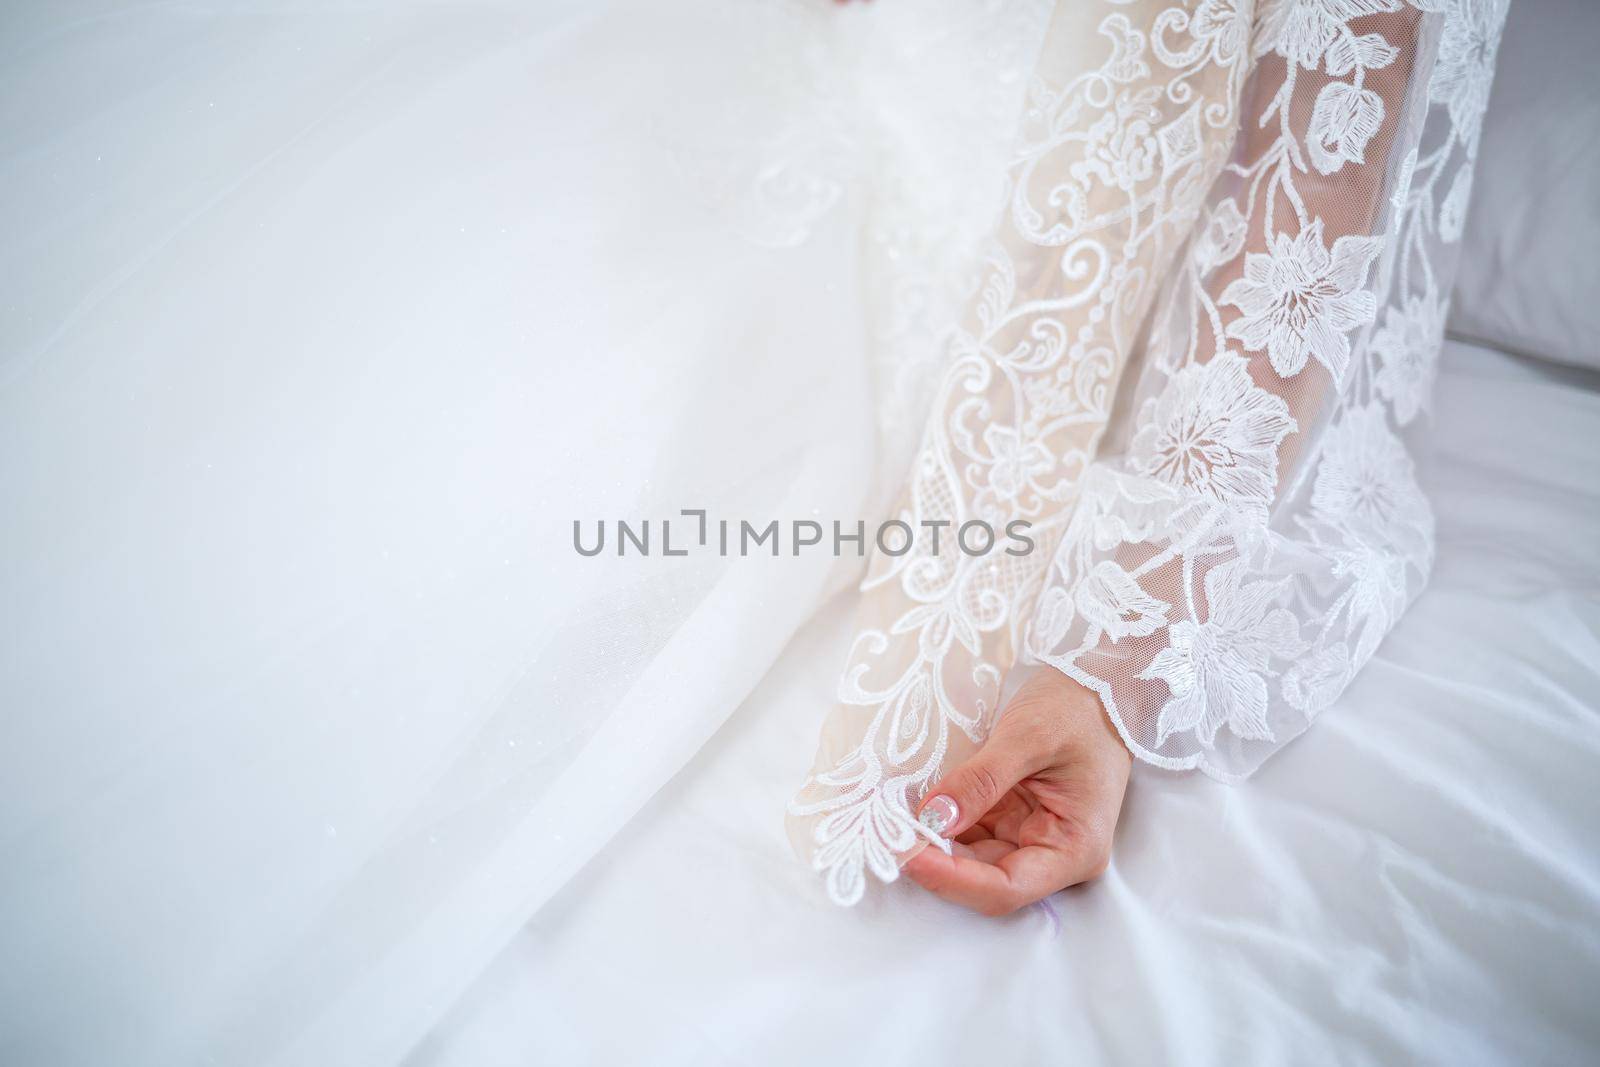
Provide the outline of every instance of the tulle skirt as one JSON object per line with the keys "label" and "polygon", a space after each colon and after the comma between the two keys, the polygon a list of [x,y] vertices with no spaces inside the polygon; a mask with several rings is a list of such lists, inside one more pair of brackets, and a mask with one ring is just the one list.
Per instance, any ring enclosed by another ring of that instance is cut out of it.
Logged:
{"label": "tulle skirt", "polygon": [[43,3],[8,14],[4,128],[7,310],[0,322],[0,495],[5,500],[0,752],[0,944],[8,961],[0,1028],[17,1062],[388,1062],[399,1058],[496,951],[715,731],[816,606],[859,574],[851,553],[650,555],[576,552],[573,530],[678,519],[685,510],[751,523],[875,519],[914,442],[941,328],[992,213],[1035,5],[936,4],[841,11],[826,3],[385,3],[162,6],[108,13]]}

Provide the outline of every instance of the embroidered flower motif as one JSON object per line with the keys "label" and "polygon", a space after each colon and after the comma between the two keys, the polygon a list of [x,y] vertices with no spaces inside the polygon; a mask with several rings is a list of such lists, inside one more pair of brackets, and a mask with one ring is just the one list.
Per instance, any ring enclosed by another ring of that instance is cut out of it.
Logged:
{"label": "embroidered flower motif", "polygon": [[1190,21],[1190,31],[1196,40],[1208,45],[1214,62],[1222,66],[1230,65],[1240,53],[1248,38],[1250,26],[1249,12],[1241,0],[1202,0]]}
{"label": "embroidered flower motif", "polygon": [[1247,253],[1244,276],[1229,284],[1221,294],[1221,302],[1239,307],[1243,314],[1229,325],[1226,332],[1252,350],[1266,349],[1275,372],[1289,378],[1302,370],[1311,356],[1326,366],[1336,381],[1341,378],[1351,352],[1347,332],[1374,319],[1376,308],[1375,296],[1364,289],[1368,268],[1382,245],[1380,238],[1345,235],[1335,240],[1331,251],[1324,245],[1322,220],[1316,219],[1296,236],[1274,233],[1268,253]]}
{"label": "embroidered flower motif", "polygon": [[1436,361],[1444,330],[1444,305],[1439,301],[1418,294],[1407,296],[1402,307],[1389,306],[1384,315],[1382,324],[1373,334],[1369,345],[1380,363],[1374,381],[1377,391],[1392,405],[1398,424],[1404,425],[1412,421],[1423,408],[1430,393]]}
{"label": "embroidered flower motif", "polygon": [[1446,195],[1439,208],[1439,235],[1444,242],[1453,243],[1459,241],[1463,233],[1472,183],[1472,167],[1460,167],[1457,172]]}
{"label": "embroidered flower motif", "polygon": [[1204,227],[1198,235],[1194,257],[1201,270],[1207,270],[1233,259],[1242,248],[1247,229],[1247,223],[1236,202],[1231,199],[1222,199],[1213,209]]}
{"label": "embroidered flower motif", "polygon": [[1407,602],[1406,560],[1400,553],[1385,546],[1358,541],[1332,554],[1332,574],[1345,590],[1344,602],[1348,615],[1346,631],[1356,637],[1353,663],[1364,663],[1403,612]]}
{"label": "embroidered flower motif", "polygon": [[1303,647],[1294,615],[1281,605],[1291,585],[1291,579],[1245,581],[1247,566],[1243,559],[1234,559],[1211,568],[1204,581],[1208,613],[1205,622],[1185,620],[1169,627],[1169,646],[1158,653],[1138,678],[1164,681],[1172,694],[1157,719],[1157,745],[1176,732],[1193,730],[1201,744],[1211,746],[1219,730],[1225,727],[1242,739],[1271,740],[1274,736],[1267,721],[1268,689],[1265,677],[1271,657],[1294,657]]}
{"label": "embroidered flower motif", "polygon": [[1286,703],[1309,716],[1325,708],[1335,700],[1347,683],[1350,675],[1350,661],[1348,648],[1342,641],[1318,649],[1297,661],[1284,676],[1281,689]]}
{"label": "embroidered flower motif", "polygon": [[1503,0],[1459,0],[1444,23],[1435,66],[1428,88],[1430,102],[1443,104],[1447,107],[1455,134],[1465,142],[1475,146],[1480,119],[1486,110],[1505,7]]}
{"label": "embroidered flower motif", "polygon": [[[834,806],[812,805],[826,811],[812,832],[816,848],[813,858],[813,869],[825,873],[829,898],[846,907],[861,899],[866,886],[865,873],[869,870],[882,881],[891,882],[898,877],[897,855],[913,847],[918,836],[905,794],[905,779],[895,779],[882,788],[872,790],[851,803]],[[874,768],[858,756],[850,758],[823,778],[842,789],[869,781]],[[791,811],[808,809],[791,802]]]}
{"label": "embroidered flower motif", "polygon": [[1083,576],[1077,588],[1075,598],[1078,611],[1091,627],[1084,641],[1089,644],[1097,643],[1102,633],[1115,643],[1129,636],[1148,636],[1165,624],[1169,604],[1151,595],[1121,566],[1111,560],[1102,560]]}
{"label": "embroidered flower motif", "polygon": [[1075,617],[1075,610],[1072,598],[1061,584],[1051,584],[1040,598],[1030,625],[1029,647],[1036,658],[1053,654],[1067,633]]}
{"label": "embroidered flower motif", "polygon": [[1115,189],[1131,190],[1154,175],[1158,148],[1153,132],[1152,120],[1161,113],[1154,105],[1160,93],[1151,87],[1134,93],[1124,92],[1119,94],[1114,110],[1108,112],[1090,128],[1085,145],[1085,157],[1068,168],[1075,181],[1084,184],[1091,174]]}
{"label": "embroidered flower motif", "polygon": [[1188,366],[1174,375],[1159,395],[1146,401],[1140,415],[1140,428],[1131,443],[1132,466],[1140,472],[1231,504],[1241,504],[1263,512],[1271,500],[1276,479],[1277,447],[1297,427],[1282,399],[1256,386],[1249,376],[1246,361],[1234,353],[1223,353],[1204,364]]}
{"label": "embroidered flower motif", "polygon": [[1341,82],[1331,82],[1322,88],[1314,106],[1307,137],[1307,150],[1313,165],[1322,174],[1332,174],[1348,162],[1364,163],[1364,149],[1380,127],[1384,114],[1383,100],[1377,93]]}
{"label": "embroidered flower motif", "polygon": [[1275,52],[1292,62],[1308,69],[1315,69],[1329,50],[1342,35],[1348,35],[1347,22],[1361,16],[1400,10],[1399,0],[1278,0],[1263,6],[1258,15],[1256,55]]}
{"label": "embroidered flower motif", "polygon": [[1133,82],[1149,76],[1150,68],[1144,57],[1145,37],[1130,21],[1126,15],[1115,13],[1106,17],[1099,25],[1099,32],[1111,42],[1112,53],[1101,70],[1114,82],[1123,83]]}
{"label": "embroidered flower motif", "polygon": [[1400,53],[1379,34],[1355,35],[1341,31],[1324,56],[1327,73],[1335,77],[1344,77],[1358,69],[1377,70],[1389,65]]}
{"label": "embroidered flower motif", "polygon": [[1392,192],[1389,200],[1391,208],[1397,217],[1405,213],[1410,195],[1410,188],[1417,168],[1419,156],[1417,149],[1413,148],[1402,160],[1396,175]]}
{"label": "embroidered flower motif", "polygon": [[984,429],[983,438],[994,460],[989,472],[989,485],[999,499],[1009,501],[1018,497],[1034,477],[1050,470],[1055,464],[1054,456],[1037,440],[1024,441],[1016,430],[997,424],[992,424]]}
{"label": "embroidered flower motif", "polygon": [[1349,409],[1327,432],[1312,494],[1313,518],[1350,535],[1359,542],[1375,545],[1419,546],[1431,542],[1432,518],[1426,500],[1416,482],[1411,457],[1388,423],[1382,405],[1375,404]]}

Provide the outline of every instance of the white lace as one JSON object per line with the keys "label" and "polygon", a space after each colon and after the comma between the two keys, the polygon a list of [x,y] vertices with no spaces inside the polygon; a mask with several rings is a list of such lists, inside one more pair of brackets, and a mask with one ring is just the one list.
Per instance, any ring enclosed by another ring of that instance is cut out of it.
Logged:
{"label": "white lace", "polygon": [[[1405,442],[1426,406],[1505,0],[1283,0],[1253,9],[1248,0],[1062,3],[1044,43],[1019,137],[1004,220],[986,255],[985,280],[948,340],[949,359],[899,513],[920,535],[905,556],[874,558],[863,588],[860,629],[811,774],[789,810],[836,902],[859,900],[868,870],[888,882],[922,831],[911,814],[943,768],[976,748],[991,727],[1005,674],[1020,657],[1041,659],[1096,690],[1133,753],[1154,764],[1239,779],[1301,730],[1340,693],[1424,583],[1432,559],[1432,519]],[[971,520],[1032,523],[1034,554],[974,557],[948,551],[949,534]],[[1126,363],[1138,366],[1125,402],[1116,399]]]}

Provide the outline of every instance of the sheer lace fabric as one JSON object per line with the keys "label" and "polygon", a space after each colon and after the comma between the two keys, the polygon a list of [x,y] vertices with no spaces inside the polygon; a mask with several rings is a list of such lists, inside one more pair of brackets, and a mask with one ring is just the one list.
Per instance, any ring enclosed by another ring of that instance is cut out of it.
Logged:
{"label": "sheer lace fabric", "polygon": [[[928,786],[987,736],[1007,672],[1020,661],[1046,662],[1095,690],[1132,751],[1148,762],[1237,780],[1299,732],[1341,692],[1425,582],[1432,556],[1432,515],[1415,479],[1412,449],[1427,402],[1505,3],[1500,0],[1297,0],[1280,4],[1151,2],[1060,5],[1044,41],[1014,155],[1005,214],[986,255],[984,282],[947,341],[948,361],[899,511],[918,536],[902,557],[875,556],[864,585],[859,631],[810,776],[791,805],[791,834],[841,904],[860,899],[867,870],[888,881],[925,832],[911,816]],[[1029,555],[936,553],[934,539],[978,518],[997,529],[1025,519],[1038,546]]]}

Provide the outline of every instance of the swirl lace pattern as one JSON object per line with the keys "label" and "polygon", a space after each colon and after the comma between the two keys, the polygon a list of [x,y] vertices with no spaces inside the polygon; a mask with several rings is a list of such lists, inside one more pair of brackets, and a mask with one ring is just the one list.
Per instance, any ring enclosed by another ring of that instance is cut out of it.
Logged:
{"label": "swirl lace pattern", "polygon": [[[1424,419],[1506,0],[1137,0],[1058,6],[1040,54],[1011,167],[1003,219],[985,253],[982,283],[951,335],[931,412],[898,513],[917,535],[903,556],[875,555],[863,585],[859,628],[812,773],[790,805],[791,831],[841,905],[860,899],[868,872],[888,882],[921,836],[942,847],[911,815],[941,770],[982,743],[993,723],[1005,674],[1019,658],[1046,662],[1095,690],[1133,752],[1150,763],[1240,779],[1335,699],[1425,583],[1433,552],[1433,518],[1415,478],[1411,446]],[[1039,550],[1024,556],[939,553],[940,540],[976,518],[996,528],[1029,521]]]}
{"label": "swirl lace pattern", "polygon": [[[875,554],[863,587],[862,621],[813,772],[789,807],[834,900],[851,904],[864,892],[866,871],[890,881],[919,834],[943,845],[911,818],[916,803],[947,760],[980,744],[992,725],[1005,670],[1011,666],[1051,557],[1108,420],[1124,358],[1152,304],[1160,274],[1174,262],[1211,182],[1226,159],[1247,58],[1242,31],[1187,17],[1149,18],[1142,30],[1124,10],[1058,13],[1026,101],[1001,225],[984,251],[981,285],[947,340],[945,366],[897,516],[917,533],[905,554]],[[954,539],[973,521],[999,531],[1027,522],[1037,549],[1025,555],[955,552]],[[1093,63],[1085,62],[1084,39],[1096,42]],[[1056,82],[1048,78],[1052,65],[1072,74]]]}

